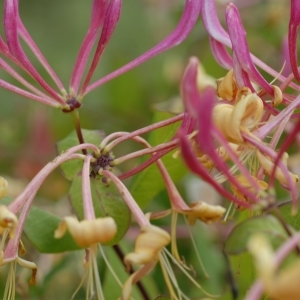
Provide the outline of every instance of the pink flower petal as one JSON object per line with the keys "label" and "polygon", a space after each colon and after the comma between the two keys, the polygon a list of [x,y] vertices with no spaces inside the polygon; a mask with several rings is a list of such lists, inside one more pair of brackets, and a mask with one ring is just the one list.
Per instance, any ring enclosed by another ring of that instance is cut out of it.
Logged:
{"label": "pink flower petal", "polygon": [[137,58],[124,66],[113,72],[107,75],[99,80],[88,86],[85,93],[88,93],[94,89],[118,76],[132,69],[148,60],[157,55],[167,50],[180,44],[189,34],[194,27],[197,21],[198,17],[200,13],[201,5],[201,0],[186,0],[185,8],[181,18],[177,26],[173,32],[166,38],[154,47]]}

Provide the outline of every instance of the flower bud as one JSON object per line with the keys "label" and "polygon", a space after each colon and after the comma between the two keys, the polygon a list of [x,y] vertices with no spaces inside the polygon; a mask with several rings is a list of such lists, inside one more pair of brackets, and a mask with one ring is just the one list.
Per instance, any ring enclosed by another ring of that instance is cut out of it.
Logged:
{"label": "flower bud", "polygon": [[68,230],[79,247],[86,247],[98,243],[107,243],[113,239],[117,231],[117,227],[115,222],[113,218],[109,217],[102,218],[98,218],[93,220],[84,220],[80,222],[76,219],[72,217],[65,217],[60,223],[54,235],[55,238],[59,238],[63,237],[68,228]]}

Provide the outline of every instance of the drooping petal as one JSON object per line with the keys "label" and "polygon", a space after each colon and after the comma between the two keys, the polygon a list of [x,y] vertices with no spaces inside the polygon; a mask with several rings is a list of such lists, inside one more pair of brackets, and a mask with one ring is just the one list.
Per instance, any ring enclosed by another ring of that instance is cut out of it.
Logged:
{"label": "drooping petal", "polygon": [[114,31],[119,19],[122,5],[122,0],[111,0],[107,8],[104,19],[103,27],[99,41],[96,50],[95,54],[92,61],[91,66],[81,89],[80,94],[82,96],[85,94],[86,90],[94,72],[103,53]]}
{"label": "drooping petal", "polygon": [[93,45],[97,37],[98,32],[103,23],[105,14],[107,7],[107,0],[94,0],[92,8],[92,14],[89,28],[83,41],[78,54],[73,70],[70,82],[70,86],[76,94],[78,92],[78,88],[87,60]]}
{"label": "drooping petal", "polygon": [[300,76],[298,68],[298,58],[297,49],[298,31],[300,23],[300,2],[297,0],[291,0],[290,17],[288,35],[289,52],[291,67],[294,75],[296,79],[300,82]]}
{"label": "drooping petal", "polygon": [[77,244],[81,247],[87,247],[99,243],[105,243],[111,241],[114,237],[117,231],[117,227],[115,222],[113,218],[109,217],[102,218],[98,218],[93,220],[84,220],[80,222],[76,219],[72,217],[65,217],[61,222],[54,235],[55,238],[62,238],[68,230]]}
{"label": "drooping petal", "polygon": [[227,69],[231,69],[233,65],[231,56],[229,54],[225,46],[221,43],[210,36],[209,35],[210,48],[211,46],[212,53],[217,62],[224,68]]}
{"label": "drooping petal", "polygon": [[44,89],[57,101],[62,104],[66,104],[65,103],[54,89],[48,85],[33,66],[27,57],[23,50],[19,41],[18,34],[18,2],[15,0],[5,0],[4,22],[4,26],[7,43],[9,50],[14,57],[22,64],[25,69]]}
{"label": "drooping petal", "polygon": [[99,86],[116,77],[132,69],[155,56],[163,52],[180,44],[189,34],[194,27],[197,21],[198,17],[200,13],[201,5],[202,0],[186,0],[184,11],[180,20],[177,26],[171,34],[157,45],[129,63],[117,70],[109,74],[97,81],[92,84],[87,88],[86,93],[88,93]]}
{"label": "drooping petal", "polygon": [[250,78],[270,94],[272,95],[274,94],[273,89],[270,85],[261,75],[256,68],[251,58],[246,39],[246,33],[243,27],[238,10],[234,4],[228,3],[226,11],[226,20],[230,37],[232,44],[232,48],[236,55],[239,62],[243,69],[250,77]]}
{"label": "drooping petal", "polygon": [[192,150],[189,142],[185,136],[183,135],[179,135],[180,141],[180,147],[182,156],[186,164],[191,171],[205,180],[205,181],[211,185],[222,195],[233,202],[245,207],[249,207],[249,205],[241,202],[241,201],[236,198],[230,193],[221,185],[217,182],[214,179],[205,167],[201,165],[195,156],[195,155]]}
{"label": "drooping petal", "polygon": [[211,224],[220,220],[223,216],[226,211],[226,209],[218,205],[211,205],[205,202],[201,201],[198,202],[190,203],[190,209],[182,210],[179,212],[188,216],[188,222],[190,225],[194,225],[197,219],[207,224]]}
{"label": "drooping petal", "polygon": [[158,227],[151,225],[141,227],[141,231],[135,242],[135,247],[134,252],[130,253],[125,256],[124,260],[125,266],[133,263],[140,265],[145,265],[158,260],[158,256],[160,252],[164,247],[170,243],[171,239],[170,235],[165,231]]}

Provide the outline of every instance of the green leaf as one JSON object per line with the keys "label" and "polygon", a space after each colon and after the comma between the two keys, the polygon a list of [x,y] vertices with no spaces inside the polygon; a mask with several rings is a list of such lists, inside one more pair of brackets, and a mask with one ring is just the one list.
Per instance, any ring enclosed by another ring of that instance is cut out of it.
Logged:
{"label": "green leaf", "polygon": [[[79,160],[72,160],[66,162],[61,165],[61,168],[65,177],[69,180],[71,180],[75,178],[81,170],[83,165],[83,161]],[[57,143],[57,150],[60,155],[63,151],[64,151],[79,144],[78,141],[77,135],[75,130],[74,130],[65,138]],[[104,133],[102,131],[98,130],[90,130],[82,129],[82,133],[84,138],[85,143],[91,143],[96,145],[100,144],[104,137]]]}
{"label": "green leaf", "polygon": [[[119,241],[125,234],[130,224],[131,219],[131,215],[130,211],[117,188],[112,184],[108,186],[104,185],[100,179],[91,178],[91,190],[94,208],[96,217],[103,217],[108,216],[112,217],[115,221],[117,225],[117,233],[114,239],[105,245],[113,245],[119,242]],[[83,211],[82,188],[82,178],[79,176],[74,179],[69,192],[71,203],[79,219],[83,219],[84,215]]]}
{"label": "green leaf", "polygon": [[295,230],[299,231],[300,229],[300,213],[299,208],[295,216],[291,214],[292,208],[292,204],[290,203],[285,204],[287,205],[283,205],[277,208],[280,210],[282,216],[286,223],[293,227]]}
{"label": "green leaf", "polygon": [[[155,196],[165,188],[165,184],[159,171],[155,163],[154,163],[136,176],[134,178],[131,185],[130,190],[132,195],[140,207],[144,208]],[[178,182],[184,177],[187,172],[187,170],[184,164],[180,158],[176,159],[172,157],[174,151],[166,155],[162,159],[162,160],[170,175],[174,183]],[[170,141],[176,132],[180,124],[178,122],[169,126],[153,131],[150,135],[149,142],[152,146],[160,144],[166,142]],[[170,117],[171,115],[165,112],[155,112],[154,122],[161,121]]]}
{"label": "green leaf", "polygon": [[274,216],[270,215],[265,215],[263,216],[255,217],[245,221],[239,224],[233,229],[228,238],[226,242],[224,251],[228,254],[233,255],[239,254],[247,250],[247,244],[249,237],[253,234],[258,233],[262,233],[266,235],[269,239],[275,249],[280,245],[286,240],[287,240],[288,236],[282,225],[280,223]]}
{"label": "green leaf", "polygon": [[75,242],[71,236],[67,231],[63,238],[59,239],[54,239],[54,233],[60,223],[61,219],[56,216],[42,210],[36,207],[32,206],[27,216],[24,228],[24,232],[31,243],[37,248],[39,252],[44,253],[58,253],[66,251],[78,250],[80,248]]}
{"label": "green leaf", "polygon": [[156,297],[155,300],[170,300],[171,298],[170,297],[161,295],[161,296]]}

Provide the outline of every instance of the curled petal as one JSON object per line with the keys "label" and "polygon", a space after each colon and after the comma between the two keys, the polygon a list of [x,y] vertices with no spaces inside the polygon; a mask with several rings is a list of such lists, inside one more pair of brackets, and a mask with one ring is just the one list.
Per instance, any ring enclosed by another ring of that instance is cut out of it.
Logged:
{"label": "curled petal", "polygon": [[0,199],[4,197],[7,193],[8,187],[8,183],[4,178],[0,176]]}
{"label": "curled petal", "polygon": [[66,232],[68,230],[77,244],[81,247],[86,247],[98,243],[105,243],[111,241],[114,237],[117,231],[117,227],[115,222],[113,218],[109,217],[102,218],[98,218],[93,220],[84,220],[80,222],[76,219],[72,217],[65,217],[61,222],[54,235],[55,238],[62,238]]}
{"label": "curled petal", "polygon": [[282,91],[278,86],[272,85],[272,86],[274,90],[274,96],[272,100],[273,105],[276,106],[277,106],[282,103],[283,99]]}
{"label": "curled petal", "polygon": [[[299,180],[298,175],[294,174],[290,172],[283,172],[282,168],[277,167],[275,173],[275,177],[283,186],[287,187],[288,185],[288,180],[286,176],[288,174],[290,177],[293,183],[296,184]],[[267,175],[271,175],[274,167],[274,162],[270,159],[264,155],[258,150],[257,149],[256,154],[258,159],[265,172]],[[287,161],[288,155],[287,153],[284,153],[282,161],[285,167]]]}
{"label": "curled petal", "polygon": [[155,56],[167,50],[180,44],[189,34],[194,27],[198,19],[200,12],[202,0],[186,0],[184,11],[179,22],[177,26],[171,34],[166,38],[154,47],[129,63],[117,70],[99,80],[92,84],[88,87],[86,93],[87,93],[110,80],[132,69]]}
{"label": "curled petal", "polygon": [[152,262],[149,264],[145,265],[140,269],[133,273],[126,281],[123,287],[122,292],[122,296],[121,300],[127,300],[131,299],[132,286],[139,281],[153,269],[156,263],[157,262]]}
{"label": "curled petal", "polygon": [[[252,183],[246,177],[242,175],[237,175],[236,178],[241,186],[246,189],[250,191],[252,193],[257,193],[258,198],[268,187],[268,184],[265,182],[261,180],[258,180],[255,176],[251,176],[251,177],[257,185],[259,187],[259,191],[256,190],[258,189],[255,189]],[[245,195],[241,190],[240,187],[236,187],[235,185],[231,184],[231,188],[235,195],[241,200],[247,202],[251,204],[251,201],[248,201],[248,199]],[[243,207],[237,206],[237,208],[242,209],[243,209]]]}
{"label": "curled petal", "polygon": [[9,235],[11,239],[12,238],[14,237],[16,228],[18,223],[18,220],[15,214],[10,211],[5,205],[0,205],[0,234],[6,229],[10,229]]}
{"label": "curled petal", "polygon": [[231,69],[233,65],[232,59],[227,50],[225,46],[221,43],[210,36],[209,35],[209,40],[211,49],[215,59],[223,68],[227,69]]}
{"label": "curled petal", "polygon": [[31,63],[23,50],[19,41],[18,32],[18,2],[14,0],[5,0],[4,24],[5,32],[7,43],[9,50],[14,57],[18,60],[29,74],[57,101],[62,104],[64,104],[64,102],[54,89],[47,84]]}
{"label": "curled petal", "polygon": [[263,112],[263,103],[261,99],[255,94],[250,94],[243,97],[242,96],[240,102],[239,100],[235,106],[228,104],[218,104],[214,107],[213,112],[213,121],[216,127],[218,128],[228,141],[239,144],[243,142],[243,138],[240,131],[249,132],[257,126],[261,119]]}
{"label": "curled petal", "polygon": [[258,84],[265,90],[272,95],[274,94],[273,90],[269,83],[263,78],[256,68],[252,60],[248,47],[246,39],[246,33],[243,27],[238,10],[232,3],[228,3],[226,11],[226,20],[228,27],[229,35],[232,43],[232,47],[235,54],[243,70],[249,75],[252,80]]}
{"label": "curled petal", "polygon": [[211,224],[211,223],[219,221],[223,216],[226,211],[226,209],[218,205],[211,205],[201,201],[197,202],[195,202],[190,204],[190,209],[180,211],[180,213],[187,215],[189,224],[194,225],[197,219],[198,219],[207,224]]}
{"label": "curled petal", "polygon": [[136,240],[134,252],[127,254],[124,259],[124,262],[127,266],[132,263],[142,265],[149,264],[150,262],[158,260],[158,256],[163,247],[169,244],[171,240],[170,236],[167,232],[163,230],[158,227],[150,225],[151,226],[143,226],[139,235]]}
{"label": "curled petal", "polygon": [[234,76],[233,69],[231,69],[224,77],[217,80],[217,95],[223,99],[229,101],[230,101],[234,100],[238,91],[238,90]]}

